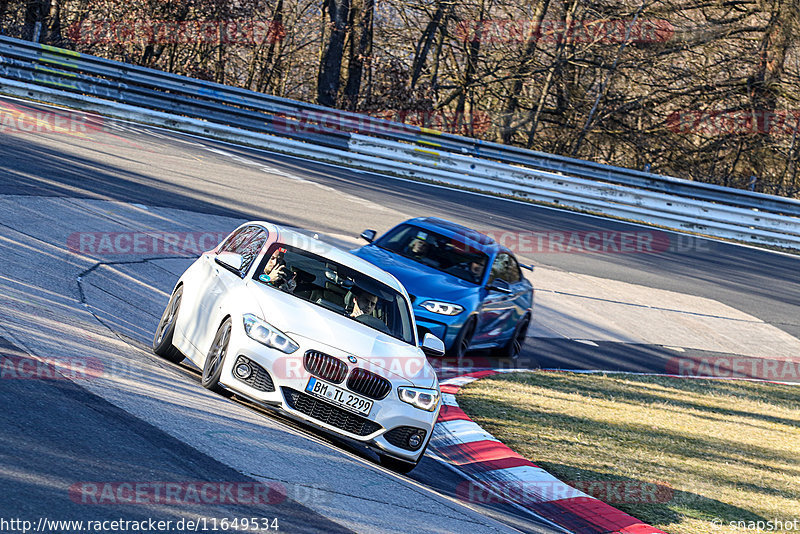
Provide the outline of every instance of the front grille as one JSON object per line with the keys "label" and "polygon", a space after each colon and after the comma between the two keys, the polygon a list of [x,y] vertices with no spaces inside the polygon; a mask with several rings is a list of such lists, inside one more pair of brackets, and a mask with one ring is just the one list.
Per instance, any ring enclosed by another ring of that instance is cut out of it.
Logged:
{"label": "front grille", "polygon": [[234,377],[246,383],[255,389],[265,392],[275,392],[274,382],[268,372],[262,367],[253,361],[241,355],[237,359],[234,366],[234,372],[239,363],[244,363],[250,366],[252,370],[251,375],[245,379],[241,378],[234,373]]}
{"label": "front grille", "polygon": [[[406,450],[414,451],[419,449],[424,442],[427,432],[423,429],[405,426],[400,426],[389,431],[384,434],[384,438],[393,445]],[[415,433],[419,433],[422,437],[420,445],[413,449],[408,443],[408,438]]]}
{"label": "front grille", "polygon": [[288,406],[312,418],[355,435],[364,436],[371,434],[381,429],[380,425],[363,417],[353,414],[314,397],[287,387],[281,387]]}
{"label": "front grille", "polygon": [[321,352],[313,351],[306,351],[304,358],[304,366],[307,371],[313,375],[318,377],[338,384],[342,382],[347,375],[348,368],[346,364],[337,358]]}
{"label": "front grille", "polygon": [[386,379],[372,372],[359,368],[354,368],[347,382],[347,387],[352,391],[376,400],[380,400],[386,397],[391,390],[391,383]]}

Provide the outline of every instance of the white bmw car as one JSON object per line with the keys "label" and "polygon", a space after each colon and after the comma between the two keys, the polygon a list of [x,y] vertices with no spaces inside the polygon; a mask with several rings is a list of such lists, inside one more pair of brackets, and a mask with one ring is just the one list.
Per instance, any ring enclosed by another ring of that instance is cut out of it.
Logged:
{"label": "white bmw car", "polygon": [[439,382],[425,355],[443,354],[444,344],[429,333],[420,343],[408,293],[394,277],[370,263],[311,236],[266,222],[250,222],[236,229],[217,248],[202,255],[180,277],[157,328],[152,347],[157,354],[176,363],[186,357],[202,370],[202,386],[221,393],[231,392],[261,404],[278,407],[287,414],[323,430],[365,444],[377,452],[383,465],[402,473],[414,468],[424,453],[440,409]]}

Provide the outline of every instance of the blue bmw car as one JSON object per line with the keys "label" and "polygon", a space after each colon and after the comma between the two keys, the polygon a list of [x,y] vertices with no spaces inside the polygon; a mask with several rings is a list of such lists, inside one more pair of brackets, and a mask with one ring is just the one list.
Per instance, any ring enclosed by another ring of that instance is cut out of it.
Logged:
{"label": "blue bmw car", "polygon": [[491,349],[500,357],[514,358],[519,355],[532,317],[533,287],[522,274],[519,263],[512,252],[484,234],[452,222],[436,218],[415,218],[400,224],[376,240],[375,230],[365,230],[360,236],[370,243],[351,252],[391,273],[404,285],[412,300],[420,338],[429,332],[444,341],[449,355],[460,358],[470,349]]}

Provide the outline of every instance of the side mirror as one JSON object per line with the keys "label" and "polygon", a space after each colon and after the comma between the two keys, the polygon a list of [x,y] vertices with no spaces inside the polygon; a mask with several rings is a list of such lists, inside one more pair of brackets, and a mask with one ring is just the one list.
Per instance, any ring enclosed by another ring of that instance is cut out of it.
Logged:
{"label": "side mirror", "polygon": [[368,243],[372,243],[377,235],[376,231],[371,229],[367,229],[360,234],[360,237],[367,241]]}
{"label": "side mirror", "polygon": [[445,346],[442,340],[430,333],[426,333],[420,346],[425,354],[428,356],[443,356],[445,353]]}
{"label": "side mirror", "polygon": [[519,263],[520,267],[524,268],[532,272],[534,271],[534,265],[530,264],[525,264]]}
{"label": "side mirror", "polygon": [[500,279],[496,279],[486,287],[490,290],[495,291],[506,294],[510,294],[512,292],[509,284],[504,280]]}
{"label": "side mirror", "polygon": [[244,257],[239,254],[225,251],[220,253],[216,256],[215,261],[223,266],[238,272],[241,271],[242,267],[244,263]]}

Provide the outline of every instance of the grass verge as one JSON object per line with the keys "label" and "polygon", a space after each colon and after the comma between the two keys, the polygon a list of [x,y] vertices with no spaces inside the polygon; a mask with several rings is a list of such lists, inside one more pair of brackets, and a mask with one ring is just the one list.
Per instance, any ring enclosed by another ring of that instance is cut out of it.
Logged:
{"label": "grass verge", "polygon": [[[740,381],[701,380],[643,376],[534,372],[494,376],[467,385],[458,396],[459,405],[479,424],[513,449],[562,480],[573,482],[581,489],[646,522],[673,534],[700,534],[755,531],[796,532],[800,529],[800,391],[799,387]],[[794,524],[787,526],[766,523],[777,520]],[[655,483],[661,486],[657,492],[649,491]]]}

